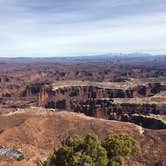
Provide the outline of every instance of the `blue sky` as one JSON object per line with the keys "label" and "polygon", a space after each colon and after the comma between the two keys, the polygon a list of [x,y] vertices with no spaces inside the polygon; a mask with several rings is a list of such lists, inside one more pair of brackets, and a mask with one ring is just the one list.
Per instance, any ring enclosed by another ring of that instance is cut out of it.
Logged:
{"label": "blue sky", "polygon": [[70,56],[99,54],[112,53],[128,53],[137,52],[157,54],[166,54],[166,0],[0,0],[0,57],[25,56],[37,56],[41,57],[50,56]]}

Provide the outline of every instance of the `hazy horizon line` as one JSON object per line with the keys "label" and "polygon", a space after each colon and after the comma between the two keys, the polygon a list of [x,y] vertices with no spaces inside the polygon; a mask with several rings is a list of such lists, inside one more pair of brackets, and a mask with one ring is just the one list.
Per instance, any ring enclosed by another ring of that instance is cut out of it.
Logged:
{"label": "hazy horizon line", "polygon": [[8,58],[6,59],[14,59],[18,58],[23,59],[29,58],[34,59],[32,58],[36,59],[34,58],[38,59],[39,57],[39,59],[54,58],[76,58],[83,57],[81,58],[92,57],[98,57],[103,56],[100,58],[109,57],[117,57],[115,56],[123,57],[128,56],[132,57],[133,55],[133,57],[138,56],[138,57],[147,56],[166,56],[166,53],[160,54],[144,53],[136,53],[138,52],[134,53],[135,52],[131,53],[116,53],[96,54],[80,55],[64,55],[56,56],[58,55],[49,56],[45,55],[47,56],[0,56],[0,59],[4,58],[2,59],[4,59]]}

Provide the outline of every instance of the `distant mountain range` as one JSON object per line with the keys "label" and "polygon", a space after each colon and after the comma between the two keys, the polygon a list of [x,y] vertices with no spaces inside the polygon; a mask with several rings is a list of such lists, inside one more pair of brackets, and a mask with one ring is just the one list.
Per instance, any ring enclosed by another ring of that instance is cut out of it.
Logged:
{"label": "distant mountain range", "polygon": [[140,59],[138,60],[147,59],[151,59],[151,60],[155,58],[159,59],[164,58],[165,60],[166,56],[166,55],[156,55],[145,53],[130,53],[126,54],[122,53],[109,53],[107,54],[99,54],[95,55],[79,56],[80,55],[76,56],[56,57],[0,57],[0,64],[9,63],[13,62],[20,63],[25,62],[23,63],[38,62],[48,62],[71,61],[83,61],[81,60],[85,61],[102,60],[129,60]]}

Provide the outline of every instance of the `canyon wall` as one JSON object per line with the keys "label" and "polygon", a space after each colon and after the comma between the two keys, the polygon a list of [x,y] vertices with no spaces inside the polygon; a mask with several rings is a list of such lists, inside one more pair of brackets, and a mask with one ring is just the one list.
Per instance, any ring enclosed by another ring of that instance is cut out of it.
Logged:
{"label": "canyon wall", "polygon": [[[161,85],[158,83],[149,84],[126,89],[119,89],[103,88],[95,86],[76,86],[66,87],[60,88],[53,90],[53,87],[49,86],[41,86],[39,91],[38,98],[38,106],[41,106],[51,108],[56,108],[56,105],[60,102],[64,103],[63,108],[68,110],[71,111],[71,102],[74,101],[81,102],[85,102],[89,100],[110,98],[108,99],[117,98],[125,98],[144,97],[149,97],[154,95],[160,92]],[[28,90],[27,89],[27,93],[32,93],[32,89]]]}
{"label": "canyon wall", "polygon": [[[56,108],[70,111],[79,113],[83,113],[89,116],[106,119],[111,120],[115,120],[132,122],[149,128],[166,128],[166,125],[160,121],[153,120],[156,125],[150,127],[151,120],[147,118],[147,124],[145,121],[145,116],[143,119],[142,115],[148,115],[152,114],[157,115],[166,115],[166,105],[160,104],[160,105],[152,103],[118,103],[114,101],[114,98],[131,98],[148,97],[153,96],[161,91],[161,85],[158,83],[150,83],[145,85],[144,85],[126,89],[113,89],[103,88],[95,86],[77,86],[63,87],[55,89],[50,86],[42,86],[39,91],[38,98],[38,105],[47,108]],[[136,114],[141,115],[141,117],[135,116]],[[163,91],[163,86],[162,89]]]}

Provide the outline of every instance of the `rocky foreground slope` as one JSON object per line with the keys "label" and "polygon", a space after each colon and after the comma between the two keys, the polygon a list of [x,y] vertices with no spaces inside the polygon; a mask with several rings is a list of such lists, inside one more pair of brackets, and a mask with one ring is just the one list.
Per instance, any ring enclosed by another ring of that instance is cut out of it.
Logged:
{"label": "rocky foreground slope", "polygon": [[98,135],[102,139],[110,133],[127,133],[134,137],[141,145],[143,155],[142,158],[133,158],[127,161],[125,165],[141,165],[139,166],[148,165],[163,164],[164,166],[166,159],[166,141],[166,130],[155,130],[145,129],[139,126],[130,123],[104,120],[88,117],[82,114],[77,114],[69,112],[63,111],[53,112],[39,111],[39,108],[34,108],[21,113],[5,115],[0,117],[0,145],[10,148],[14,148],[24,153],[25,157],[24,161],[15,161],[6,159],[7,161],[4,160],[0,163],[14,166],[19,165],[35,166],[39,160],[43,160],[47,157],[49,153],[61,146],[61,142],[68,137],[77,134],[84,136],[89,133],[94,133]]}

